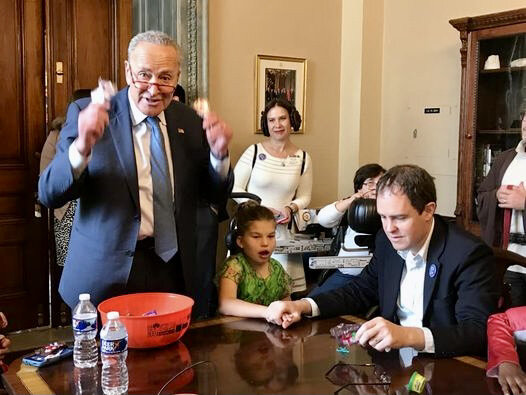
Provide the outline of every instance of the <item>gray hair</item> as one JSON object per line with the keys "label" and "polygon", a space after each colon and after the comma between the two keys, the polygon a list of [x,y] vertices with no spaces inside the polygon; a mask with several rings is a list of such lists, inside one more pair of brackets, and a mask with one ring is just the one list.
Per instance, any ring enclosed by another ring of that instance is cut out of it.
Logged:
{"label": "gray hair", "polygon": [[169,46],[173,47],[177,53],[177,59],[180,64],[181,62],[181,49],[173,39],[167,34],[163,32],[150,30],[150,31],[143,32],[139,33],[132,38],[129,43],[128,50],[128,60],[130,60],[132,53],[140,42],[147,42],[153,44]]}

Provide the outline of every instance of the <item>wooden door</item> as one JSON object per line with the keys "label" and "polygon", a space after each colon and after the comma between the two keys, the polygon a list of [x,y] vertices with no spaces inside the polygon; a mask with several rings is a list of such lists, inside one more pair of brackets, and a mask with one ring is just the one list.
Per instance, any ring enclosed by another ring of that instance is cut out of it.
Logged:
{"label": "wooden door", "polygon": [[[58,116],[64,116],[73,93],[77,89],[92,89],[96,87],[99,78],[115,81],[119,89],[125,86],[124,61],[127,57],[127,46],[131,36],[132,26],[131,15],[132,5],[130,0],[46,0],[45,5],[47,33],[46,37],[48,81],[47,91],[48,97],[48,119],[52,120]],[[54,254],[50,254],[51,258],[51,300],[53,325],[64,325],[70,323],[70,311],[58,294],[58,285],[62,269],[54,263]]]}
{"label": "wooden door", "polygon": [[[0,269],[0,308],[9,318],[9,331],[50,325],[49,289],[51,289],[51,308],[53,325],[69,323],[69,309],[63,308],[57,291],[60,271],[49,252],[53,242],[52,232],[48,232],[48,211],[43,209],[41,217],[35,216],[39,157],[47,132],[46,122],[64,114],[74,89],[95,87],[99,77],[116,81],[120,88],[125,84],[123,65],[131,32],[131,0],[0,0],[0,22],[3,31],[0,40],[1,55],[0,59],[2,92],[0,104],[3,114],[0,118]],[[56,63],[62,62],[62,71],[57,74]]]}
{"label": "wooden door", "polygon": [[50,120],[64,115],[73,92],[78,89],[93,88],[97,86],[98,78],[108,79],[117,83],[118,88],[125,86],[124,61],[127,57],[127,47],[131,34],[131,0],[47,0],[46,5],[47,47],[47,68],[50,73],[48,88],[49,107],[48,114]]}
{"label": "wooden door", "polygon": [[6,330],[16,330],[49,324],[48,283],[48,263],[46,225],[46,219],[35,217],[36,190],[39,162],[38,154],[41,149],[45,132],[44,55],[43,3],[39,0],[0,0],[0,24],[2,31],[0,38],[0,84],[2,91],[0,98],[0,142],[0,311],[6,313],[10,324]]}

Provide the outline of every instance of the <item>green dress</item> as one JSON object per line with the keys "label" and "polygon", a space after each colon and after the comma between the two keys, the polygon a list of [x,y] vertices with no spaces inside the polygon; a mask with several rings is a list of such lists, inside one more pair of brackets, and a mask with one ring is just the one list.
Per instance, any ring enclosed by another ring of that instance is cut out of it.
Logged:
{"label": "green dress", "polygon": [[237,285],[237,298],[248,302],[267,306],[274,301],[283,299],[290,295],[292,283],[290,276],[284,270],[279,262],[271,257],[269,264],[269,276],[264,279],[259,276],[252,267],[242,252],[227,259],[218,274],[218,279],[224,277],[233,280]]}

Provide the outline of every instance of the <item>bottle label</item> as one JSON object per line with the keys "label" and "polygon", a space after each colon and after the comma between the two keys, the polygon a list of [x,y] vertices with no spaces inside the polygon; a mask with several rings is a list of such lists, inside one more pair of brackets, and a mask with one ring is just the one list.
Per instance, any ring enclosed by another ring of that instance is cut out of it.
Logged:
{"label": "bottle label", "polygon": [[128,338],[129,337],[125,337],[125,338],[113,340],[109,340],[101,339],[101,353],[108,354],[115,354],[123,352],[127,350]]}
{"label": "bottle label", "polygon": [[95,316],[94,318],[84,319],[77,319],[73,317],[72,321],[73,329],[76,332],[86,333],[89,332],[96,330],[97,324],[97,317]]}

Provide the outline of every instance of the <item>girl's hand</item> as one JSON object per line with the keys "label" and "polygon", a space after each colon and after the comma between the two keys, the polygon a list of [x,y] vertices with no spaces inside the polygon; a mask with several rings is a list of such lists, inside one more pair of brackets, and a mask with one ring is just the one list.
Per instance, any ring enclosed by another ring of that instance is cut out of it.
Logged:
{"label": "girl's hand", "polygon": [[8,324],[8,322],[3,312],[0,312],[0,328],[5,328]]}
{"label": "girl's hand", "polygon": [[508,362],[504,362],[499,365],[499,369],[498,380],[504,394],[505,395],[509,395],[511,394],[516,395],[526,393],[526,375],[524,371],[518,365]]}
{"label": "girl's hand", "polygon": [[281,325],[282,321],[281,322],[282,311],[284,310],[285,306],[284,302],[280,301],[275,301],[270,304],[266,309],[265,316],[266,321],[273,324],[280,325]]}
{"label": "girl's hand", "polygon": [[8,338],[3,335],[0,335],[0,360],[3,359],[4,355],[8,353],[11,342]]}

